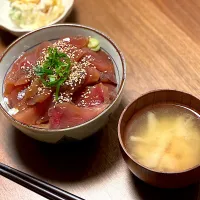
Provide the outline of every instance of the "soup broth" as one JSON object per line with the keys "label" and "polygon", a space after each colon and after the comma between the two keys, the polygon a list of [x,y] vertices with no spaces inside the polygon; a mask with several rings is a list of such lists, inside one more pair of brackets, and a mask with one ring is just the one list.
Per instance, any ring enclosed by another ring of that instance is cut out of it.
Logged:
{"label": "soup broth", "polygon": [[199,165],[200,161],[200,127],[199,114],[186,107],[180,105],[170,104],[159,104],[149,107],[148,107],[139,112],[131,118],[126,128],[125,133],[125,146],[130,155],[139,163],[147,167],[156,171],[165,172],[180,172],[191,168]]}

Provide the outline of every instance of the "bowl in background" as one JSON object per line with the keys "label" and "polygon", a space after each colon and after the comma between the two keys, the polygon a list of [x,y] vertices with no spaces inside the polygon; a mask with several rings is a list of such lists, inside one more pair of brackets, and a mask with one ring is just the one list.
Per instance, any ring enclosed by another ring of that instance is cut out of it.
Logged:
{"label": "bowl in background", "polygon": [[125,109],[121,115],[118,125],[118,135],[120,146],[121,152],[124,159],[132,173],[140,179],[147,183],[157,187],[166,188],[177,188],[186,186],[191,184],[196,183],[200,180],[200,167],[199,165],[188,170],[176,173],[169,173],[159,172],[148,168],[137,162],[127,151],[124,144],[125,140],[125,129],[127,124],[132,117],[139,111],[148,106],[159,103],[171,103],[180,104],[190,108],[200,114],[200,100],[193,96],[189,94],[183,92],[172,90],[156,90],[158,91],[153,91],[143,95],[128,105]]}
{"label": "bowl in background", "polygon": [[[11,44],[4,53],[0,61],[0,87],[2,88],[0,92],[0,106],[1,110],[5,115],[10,122],[17,128],[27,135],[35,139],[42,141],[51,143],[55,143],[64,138],[72,138],[77,140],[81,140],[95,133],[107,123],[109,117],[119,105],[121,98],[122,91],[124,86],[126,70],[124,58],[122,54],[114,43],[110,38],[106,36],[102,33],[92,28],[81,25],[69,24],[61,24],[42,28],[38,30],[31,32],[23,36]],[[4,87],[3,85],[5,76],[14,61],[24,52],[31,50],[32,48],[45,41],[52,41],[68,36],[79,36],[77,35],[85,36],[89,36],[97,38],[100,42],[102,49],[106,51],[110,56],[113,59],[115,70],[118,87],[118,90],[116,98],[103,112],[93,119],[83,124],[70,128],[53,130],[47,129],[37,128],[23,124],[15,120],[12,116],[7,113],[9,109],[3,98],[3,91]]]}
{"label": "bowl in background", "polygon": [[[0,28],[4,29],[8,31],[14,35],[17,36],[21,36],[31,31],[32,30],[28,30],[17,27],[12,21],[9,15],[10,8],[10,4],[9,0],[1,0],[0,15]],[[74,0],[62,0],[63,5],[65,8],[65,9],[62,15],[58,18],[49,24],[50,25],[61,23],[63,23],[70,14],[73,8]]]}

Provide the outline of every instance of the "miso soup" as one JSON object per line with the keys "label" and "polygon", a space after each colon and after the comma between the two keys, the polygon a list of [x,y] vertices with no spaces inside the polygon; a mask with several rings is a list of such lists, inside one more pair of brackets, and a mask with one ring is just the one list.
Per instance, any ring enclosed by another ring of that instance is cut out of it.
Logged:
{"label": "miso soup", "polygon": [[152,106],[148,107],[135,114],[129,121],[125,131],[125,146],[130,155],[139,163],[144,166],[153,170],[161,172],[180,172],[191,168],[199,165],[200,161],[200,115],[192,110],[188,108],[181,105],[169,104],[159,104]]}

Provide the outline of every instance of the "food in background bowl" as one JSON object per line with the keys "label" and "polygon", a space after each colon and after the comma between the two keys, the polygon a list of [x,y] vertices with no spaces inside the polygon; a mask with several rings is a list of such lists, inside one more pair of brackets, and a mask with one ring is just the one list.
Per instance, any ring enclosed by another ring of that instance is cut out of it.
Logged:
{"label": "food in background bowl", "polygon": [[10,108],[10,112],[16,120],[26,124],[44,128],[59,129],[72,127],[86,122],[100,114],[115,98],[116,94],[116,80],[113,62],[107,53],[100,48],[100,43],[96,38],[78,36],[76,37],[66,37],[53,42],[43,42],[32,50],[22,54],[14,63],[6,76],[4,83],[4,96]]}
{"label": "food in background bowl", "polygon": [[11,4],[9,5],[11,6],[10,13],[10,17],[15,24],[19,27],[23,29],[33,30],[49,24],[53,21],[55,20],[62,15],[64,11],[64,7],[62,3],[62,0],[10,0]]}

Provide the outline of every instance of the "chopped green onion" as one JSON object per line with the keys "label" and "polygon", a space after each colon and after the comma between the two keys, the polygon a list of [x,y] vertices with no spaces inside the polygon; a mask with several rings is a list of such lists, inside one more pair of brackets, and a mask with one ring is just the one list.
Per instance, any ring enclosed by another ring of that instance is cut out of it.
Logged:
{"label": "chopped green onion", "polygon": [[42,82],[46,87],[56,87],[56,100],[58,100],[59,91],[61,86],[66,80],[68,77],[70,73],[71,62],[69,57],[64,53],[58,51],[57,48],[48,47],[48,55],[42,66],[36,66],[35,70],[34,71],[36,76],[38,76]]}
{"label": "chopped green onion", "polygon": [[56,76],[52,75],[47,76],[49,77],[49,81],[52,82],[54,82],[56,80]]}
{"label": "chopped green onion", "polygon": [[41,76],[45,74],[47,75],[51,75],[53,73],[52,70],[43,68],[42,66],[37,66],[35,69],[35,73],[37,76]]}
{"label": "chopped green onion", "polygon": [[66,79],[61,79],[58,83],[56,87],[56,95],[55,93],[56,97],[56,100],[58,100],[59,93],[60,87],[64,82]]}

